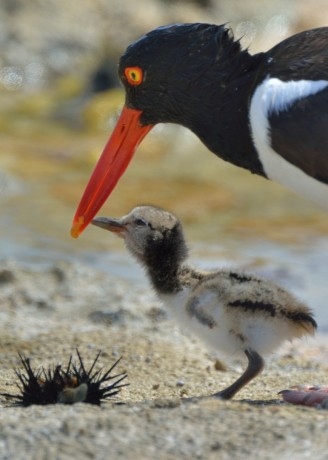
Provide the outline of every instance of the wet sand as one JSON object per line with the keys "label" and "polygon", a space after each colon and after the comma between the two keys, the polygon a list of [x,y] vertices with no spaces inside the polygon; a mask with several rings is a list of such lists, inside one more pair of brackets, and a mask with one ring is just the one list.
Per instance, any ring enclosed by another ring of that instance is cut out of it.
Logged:
{"label": "wet sand", "polygon": [[87,365],[91,364],[98,350],[103,350],[98,364],[108,368],[122,355],[117,372],[127,372],[130,385],[122,390],[118,397],[97,407],[81,403],[71,406],[57,405],[21,407],[11,407],[5,397],[0,397],[0,459],[29,459],[104,458],[127,459],[201,459],[250,458],[273,459],[302,458],[322,459],[327,458],[328,411],[282,403],[278,392],[297,383],[326,383],[328,374],[327,357],[328,347],[326,336],[319,335],[315,338],[286,346],[270,360],[263,374],[245,388],[231,401],[222,401],[206,398],[189,402],[187,398],[214,393],[231,383],[240,374],[240,363],[226,371],[218,370],[217,356],[198,342],[184,334],[172,323],[146,284],[133,285],[128,281],[96,270],[85,265],[60,262],[42,269],[24,267],[13,260],[2,264],[0,275],[1,332],[0,347],[1,361],[0,392],[17,393],[16,378],[13,368],[21,368],[18,352],[31,358],[33,367],[66,363],[77,346]]}

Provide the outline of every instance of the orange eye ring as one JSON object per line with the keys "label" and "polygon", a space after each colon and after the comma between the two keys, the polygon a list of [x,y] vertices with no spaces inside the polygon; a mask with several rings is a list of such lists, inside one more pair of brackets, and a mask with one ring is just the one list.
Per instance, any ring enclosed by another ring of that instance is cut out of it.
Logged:
{"label": "orange eye ring", "polygon": [[130,85],[136,86],[141,84],[143,80],[143,72],[141,68],[139,67],[126,67],[124,71],[125,76],[127,80]]}

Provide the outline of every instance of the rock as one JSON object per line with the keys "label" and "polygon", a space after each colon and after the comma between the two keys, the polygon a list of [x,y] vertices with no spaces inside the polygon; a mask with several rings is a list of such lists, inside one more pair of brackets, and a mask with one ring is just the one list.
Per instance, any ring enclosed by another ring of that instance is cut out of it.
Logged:
{"label": "rock", "polygon": [[8,269],[4,269],[0,271],[0,284],[4,284],[11,283],[15,280],[15,277],[14,272]]}

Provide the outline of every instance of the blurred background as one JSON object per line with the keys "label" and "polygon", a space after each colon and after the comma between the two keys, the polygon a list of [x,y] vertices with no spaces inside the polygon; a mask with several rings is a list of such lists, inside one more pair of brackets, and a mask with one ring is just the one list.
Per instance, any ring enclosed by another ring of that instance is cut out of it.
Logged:
{"label": "blurred background", "polygon": [[[118,58],[130,42],[157,26],[178,22],[230,23],[236,37],[253,53],[269,48],[290,35],[305,29],[328,25],[328,6],[326,0],[270,0],[187,0],[183,1],[163,0],[84,0],[2,0],[0,4],[0,246],[0,260],[11,259],[27,265],[45,266],[56,260],[68,260],[78,263],[85,263],[129,279],[138,283],[142,276],[123,250],[122,242],[91,226],[76,241],[69,234],[72,218],[87,181],[114,125],[124,100],[124,95],[116,76]],[[101,215],[121,216],[138,203],[151,203],[170,209],[182,219],[190,243],[192,260],[204,267],[235,265],[253,269],[287,286],[315,310],[322,329],[328,331],[327,282],[328,216],[315,206],[282,187],[225,163],[206,150],[190,132],[173,125],[158,125],[144,140],[126,173],[101,211]]]}

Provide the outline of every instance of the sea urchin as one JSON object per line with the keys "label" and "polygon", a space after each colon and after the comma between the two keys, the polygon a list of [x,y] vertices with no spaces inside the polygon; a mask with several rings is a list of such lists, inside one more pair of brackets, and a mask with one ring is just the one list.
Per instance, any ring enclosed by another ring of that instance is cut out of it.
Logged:
{"label": "sea urchin", "polygon": [[[94,371],[95,366],[101,353],[99,350],[89,370],[86,370],[81,356],[78,350],[76,350],[79,363],[72,362],[72,355],[70,356],[66,370],[59,364],[54,367],[46,369],[43,367],[38,370],[33,370],[30,363],[30,359],[19,354],[20,359],[25,370],[25,373],[15,369],[15,372],[20,382],[16,384],[20,390],[20,394],[16,394],[0,393],[1,395],[14,400],[14,405],[27,406],[34,404],[41,405],[61,403],[68,404],[83,402],[98,405],[103,401],[114,396],[119,392],[121,388],[129,384],[121,382],[127,378],[127,374],[123,373],[110,375],[119,362],[121,358],[116,361],[106,372],[102,373],[102,369]],[[101,386],[111,380],[115,380],[107,386]]]}

